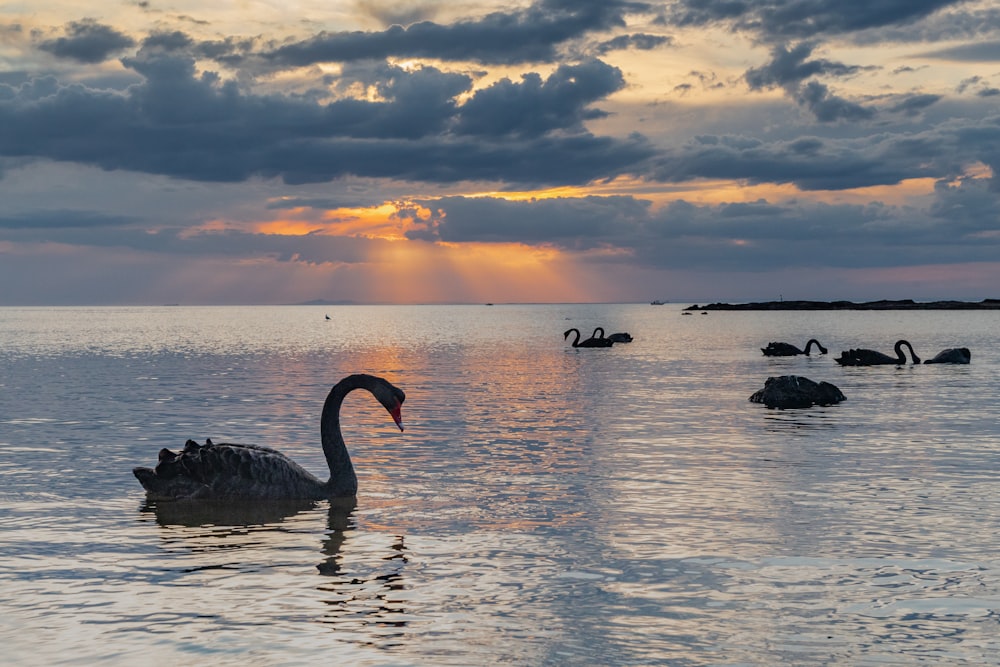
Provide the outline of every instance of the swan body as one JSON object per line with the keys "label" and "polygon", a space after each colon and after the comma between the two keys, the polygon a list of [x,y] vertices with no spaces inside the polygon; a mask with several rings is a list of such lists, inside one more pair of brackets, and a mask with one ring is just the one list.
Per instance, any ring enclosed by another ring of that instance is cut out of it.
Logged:
{"label": "swan body", "polygon": [[618,333],[614,333],[606,337],[610,340],[615,343],[629,343],[633,341],[633,337],[629,333],[625,332]]}
{"label": "swan body", "polygon": [[[564,332],[564,339],[566,339],[570,333],[575,332],[576,336],[572,343],[572,347],[599,348],[604,348],[613,346],[613,341],[606,338],[596,336],[580,341],[581,336],[579,330],[575,328],[571,328]],[[600,327],[594,331],[596,332]]]}
{"label": "swan body", "polygon": [[963,347],[961,348],[950,348],[943,350],[934,357],[930,359],[925,360],[924,364],[940,363],[963,364],[969,364],[971,361],[971,351],[967,348]]}
{"label": "swan body", "polygon": [[164,448],[160,450],[156,468],[136,467],[132,471],[146,491],[148,497],[155,500],[304,499],[316,500],[357,496],[357,477],[341,432],[339,414],[344,397],[352,390],[362,388],[370,391],[390,414],[398,427],[402,430],[401,409],[405,394],[386,380],[370,375],[359,374],[346,377],[330,390],[323,407],[320,426],[322,447],[330,470],[330,480],[322,481],[280,452],[264,446],[206,441],[203,446],[189,439],[181,452],[176,453]]}
{"label": "swan body", "polygon": [[894,350],[897,356],[893,357],[883,353],[867,349],[853,349],[841,352],[841,357],[834,359],[838,364],[848,366],[893,365],[903,365],[907,361],[902,348],[907,347],[912,358],[912,364],[920,364],[921,360],[915,353],[910,343],[905,340],[900,340],[895,343]]}
{"label": "swan body", "polygon": [[783,342],[769,342],[766,348],[761,348],[762,353],[766,356],[782,356],[809,355],[813,344],[819,349],[820,354],[825,354],[829,351],[824,347],[815,339],[810,339],[803,350],[791,344]]}
{"label": "swan body", "polygon": [[[591,340],[595,340],[601,343],[605,346],[609,346],[616,341],[610,338],[605,336],[605,332],[603,327],[596,327],[593,332]],[[610,343],[606,342],[610,340]]]}
{"label": "swan body", "polygon": [[823,382],[816,383],[808,378],[792,375],[767,378],[764,388],[751,395],[748,401],[765,404],[769,408],[806,408],[815,405],[830,405],[838,403],[846,399],[840,389],[831,383]]}

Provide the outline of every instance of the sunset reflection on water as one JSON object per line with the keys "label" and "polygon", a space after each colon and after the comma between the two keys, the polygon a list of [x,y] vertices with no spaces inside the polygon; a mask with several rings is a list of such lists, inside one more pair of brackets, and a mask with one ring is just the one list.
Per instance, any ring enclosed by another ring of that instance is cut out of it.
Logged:
{"label": "sunset reflection on water", "polygon": [[[0,339],[6,364],[0,418],[2,637],[15,664],[103,663],[142,664],[154,648],[160,665],[197,657],[219,664],[298,664],[331,655],[351,664],[911,664],[948,655],[971,664],[995,654],[1000,575],[992,526],[1000,517],[996,479],[997,322],[979,314],[943,317],[724,314],[684,318],[674,306],[335,307],[25,310],[9,313]],[[344,434],[361,482],[357,503],[216,507],[146,503],[130,469],[155,462],[159,447],[181,448],[187,438],[255,443],[277,447],[320,477],[327,473],[319,442],[319,412],[333,382],[354,371],[381,374],[406,392],[402,434],[369,395],[355,391],[342,406]],[[923,350],[945,348],[958,338],[974,350],[973,365],[841,369],[828,357],[775,360],[760,356],[759,346],[780,336],[803,341],[819,329],[831,351],[865,340],[892,340],[903,332]],[[836,383],[849,400],[827,408],[779,411],[746,401],[768,376],[792,373]],[[602,350],[571,349],[561,332],[574,325],[587,335],[597,325],[634,334],[635,342]]]}

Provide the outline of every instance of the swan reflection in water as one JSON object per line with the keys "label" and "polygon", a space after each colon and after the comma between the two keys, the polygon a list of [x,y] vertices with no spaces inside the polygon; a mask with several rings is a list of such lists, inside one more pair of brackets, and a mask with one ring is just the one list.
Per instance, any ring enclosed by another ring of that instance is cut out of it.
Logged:
{"label": "swan reflection in water", "polygon": [[[316,570],[322,581],[314,588],[323,593],[324,610],[320,622],[335,625],[360,622],[394,630],[382,638],[393,642],[400,634],[399,629],[407,624],[403,599],[397,592],[405,589],[404,570],[409,561],[403,535],[391,535],[391,543],[382,554],[372,557],[361,552],[349,554],[349,565],[344,565],[345,548],[351,534],[357,530],[355,498],[328,501],[279,500],[238,503],[200,501],[196,502],[146,501],[141,508],[141,521],[148,521],[151,514],[163,532],[161,537],[173,547],[182,546],[189,553],[226,552],[226,564],[208,563],[183,570],[192,572],[221,569],[260,573],[260,548],[273,544],[275,549],[288,548],[290,533],[311,534],[309,523],[320,515],[324,505],[328,504],[325,530],[318,551]],[[244,548],[249,549],[246,561],[233,562],[233,556]]]}

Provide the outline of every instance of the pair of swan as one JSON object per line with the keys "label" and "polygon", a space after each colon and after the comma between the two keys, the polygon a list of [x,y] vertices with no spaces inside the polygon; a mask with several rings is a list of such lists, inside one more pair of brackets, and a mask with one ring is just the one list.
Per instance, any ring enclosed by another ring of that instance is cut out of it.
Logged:
{"label": "pair of swan", "polygon": [[[853,349],[842,352],[841,357],[834,359],[841,365],[855,366],[886,365],[892,364],[899,365],[905,364],[907,360],[903,352],[904,345],[908,350],[913,364],[920,364],[921,360],[915,353],[911,344],[907,341],[901,339],[896,342],[894,348],[896,358],[874,350],[862,349]],[[957,364],[969,364],[971,360],[971,351],[967,348],[949,348],[941,351],[935,357],[925,360],[924,364],[946,363]]]}
{"label": "pair of swan", "polygon": [[792,356],[804,354],[809,356],[812,346],[815,345],[821,354],[825,354],[829,351],[824,347],[815,339],[811,339],[806,344],[805,351],[791,344],[783,342],[770,342],[765,348],[761,348],[762,353],[766,356]]}
{"label": "pair of swan", "polygon": [[323,482],[280,452],[263,446],[226,443],[215,444],[208,440],[204,446],[189,439],[181,452],[176,453],[164,448],[160,450],[156,468],[135,467],[133,473],[152,500],[217,500],[258,499],[265,500],[354,498],[357,492],[357,476],[341,433],[339,412],[345,396],[354,389],[364,389],[372,393],[402,431],[401,407],[405,397],[405,393],[384,379],[372,375],[358,374],[345,377],[331,389],[324,403],[320,425],[322,447],[330,472],[330,478]]}
{"label": "pair of swan", "polygon": [[575,332],[576,336],[572,343],[573,347],[601,348],[610,347],[615,343],[625,343],[632,342],[633,338],[629,333],[614,333],[606,337],[603,327],[596,327],[591,337],[582,341],[580,331],[575,328],[571,328],[564,332],[564,339],[568,338],[569,334]]}

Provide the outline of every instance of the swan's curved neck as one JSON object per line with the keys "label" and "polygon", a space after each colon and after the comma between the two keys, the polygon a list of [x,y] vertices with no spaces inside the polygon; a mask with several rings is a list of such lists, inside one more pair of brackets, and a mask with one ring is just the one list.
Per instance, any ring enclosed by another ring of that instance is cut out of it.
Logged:
{"label": "swan's curved neck", "polygon": [[352,376],[340,382],[332,388],[324,404],[320,425],[322,446],[330,471],[330,478],[326,485],[329,497],[355,496],[357,491],[357,478],[351,458],[343,439],[339,419],[340,408],[345,397],[349,392],[364,385],[355,380],[356,376]]}
{"label": "swan's curved neck", "polygon": [[901,364],[905,364],[907,360],[902,349],[904,345],[908,348],[911,357],[914,364],[920,364],[920,359],[915,353],[911,344],[905,340],[900,340],[894,345],[898,360]]}
{"label": "swan's curved neck", "polygon": [[572,343],[572,347],[577,347],[580,341],[581,335],[578,329],[572,328],[567,331],[567,334],[571,332],[575,332],[575,337]]}

